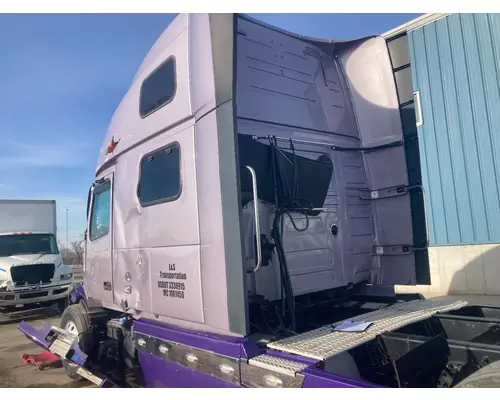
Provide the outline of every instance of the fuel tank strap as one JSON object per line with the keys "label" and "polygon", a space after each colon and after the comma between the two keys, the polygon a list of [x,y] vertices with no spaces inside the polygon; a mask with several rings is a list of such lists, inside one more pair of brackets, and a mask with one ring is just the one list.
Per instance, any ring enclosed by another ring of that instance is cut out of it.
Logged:
{"label": "fuel tank strap", "polygon": [[416,300],[404,303],[400,303],[352,318],[347,321],[360,322],[369,322],[373,323],[364,332],[348,332],[334,331],[335,327],[339,326],[343,321],[301,334],[284,339],[269,343],[268,348],[319,360],[325,360],[337,354],[351,349],[374,339],[380,334],[398,329],[413,323],[424,320],[440,312],[445,312],[462,308],[469,303],[462,301],[453,301],[445,299],[434,299],[432,300]]}

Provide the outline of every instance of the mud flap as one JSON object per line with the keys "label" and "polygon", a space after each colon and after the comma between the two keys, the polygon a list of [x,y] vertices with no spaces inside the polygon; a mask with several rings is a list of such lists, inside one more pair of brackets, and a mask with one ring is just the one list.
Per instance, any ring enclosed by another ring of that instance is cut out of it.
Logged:
{"label": "mud flap", "polygon": [[67,360],[78,367],[77,372],[79,375],[100,387],[117,387],[117,385],[108,378],[90,371],[85,365],[87,359],[87,355],[81,351],[78,345],[77,337],[70,332],[54,326],[45,325],[40,329],[36,329],[24,321],[21,321],[18,328],[27,338],[39,346],[57,356],[62,360]]}

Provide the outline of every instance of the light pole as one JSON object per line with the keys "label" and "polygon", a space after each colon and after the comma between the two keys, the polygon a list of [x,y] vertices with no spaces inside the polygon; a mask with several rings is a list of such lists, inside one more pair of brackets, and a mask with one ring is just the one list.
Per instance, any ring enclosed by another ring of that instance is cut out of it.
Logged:
{"label": "light pole", "polygon": [[69,244],[68,227],[68,214],[69,210],[70,209],[66,208],[66,248],[69,249]]}

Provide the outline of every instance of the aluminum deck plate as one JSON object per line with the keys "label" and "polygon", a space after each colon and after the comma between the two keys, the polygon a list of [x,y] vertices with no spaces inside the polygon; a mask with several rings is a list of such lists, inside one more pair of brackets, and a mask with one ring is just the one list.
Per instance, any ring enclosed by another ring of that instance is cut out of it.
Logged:
{"label": "aluminum deck plate", "polygon": [[78,337],[73,334],[54,326],[50,326],[52,330],[58,332],[58,336],[56,338],[49,347],[49,351],[57,355],[62,358],[65,358],[73,343]]}
{"label": "aluminum deck plate", "polygon": [[349,319],[349,321],[357,321],[374,322],[371,326],[363,332],[346,332],[334,331],[334,328],[342,323],[342,321],[284,339],[269,343],[268,348],[319,360],[325,360],[334,355],[353,348],[376,338],[380,334],[398,329],[410,324],[426,319],[437,313],[459,309],[467,305],[467,301],[454,301],[443,299],[417,300],[393,305]]}
{"label": "aluminum deck plate", "polygon": [[248,363],[252,365],[287,375],[294,376],[296,372],[299,372],[307,368],[307,364],[300,363],[295,361],[288,360],[278,357],[263,354],[253,358],[249,359]]}

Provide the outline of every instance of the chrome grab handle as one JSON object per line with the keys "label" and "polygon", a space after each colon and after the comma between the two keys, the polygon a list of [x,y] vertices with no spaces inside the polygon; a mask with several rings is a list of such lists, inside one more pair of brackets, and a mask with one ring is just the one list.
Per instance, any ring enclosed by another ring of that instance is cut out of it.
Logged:
{"label": "chrome grab handle", "polygon": [[253,168],[247,165],[246,168],[249,170],[252,177],[252,185],[254,208],[254,214],[256,237],[257,263],[256,266],[253,270],[254,273],[258,271],[261,267],[262,263],[262,249],[260,231],[260,224],[259,207],[258,200],[257,183],[257,179],[255,171]]}

